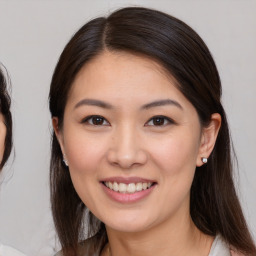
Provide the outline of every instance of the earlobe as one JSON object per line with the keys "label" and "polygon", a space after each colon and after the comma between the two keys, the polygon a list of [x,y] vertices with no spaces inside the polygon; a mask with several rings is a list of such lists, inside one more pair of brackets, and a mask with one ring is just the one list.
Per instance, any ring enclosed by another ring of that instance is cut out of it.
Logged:
{"label": "earlobe", "polygon": [[204,159],[208,159],[215,145],[215,143],[217,139],[218,133],[221,126],[221,116],[219,113],[215,113],[211,115],[211,120],[208,126],[203,128],[202,130],[201,141],[197,159],[197,165],[198,167],[204,165],[202,164],[206,164],[208,162]]}

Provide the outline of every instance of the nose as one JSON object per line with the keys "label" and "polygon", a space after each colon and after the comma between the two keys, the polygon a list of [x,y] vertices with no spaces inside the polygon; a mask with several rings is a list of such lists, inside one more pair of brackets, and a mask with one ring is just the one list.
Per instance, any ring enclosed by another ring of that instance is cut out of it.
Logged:
{"label": "nose", "polygon": [[139,166],[146,163],[148,157],[146,151],[143,147],[143,142],[141,138],[136,130],[128,127],[123,128],[119,129],[114,133],[113,132],[112,142],[110,146],[107,154],[107,158],[109,162],[113,165],[118,166],[123,169],[130,169],[135,166]]}

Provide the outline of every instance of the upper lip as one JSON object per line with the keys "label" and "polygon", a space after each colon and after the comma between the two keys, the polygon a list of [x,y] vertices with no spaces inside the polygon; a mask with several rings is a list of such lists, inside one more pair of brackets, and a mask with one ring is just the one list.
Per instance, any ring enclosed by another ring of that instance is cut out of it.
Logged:
{"label": "upper lip", "polygon": [[116,177],[109,177],[101,180],[101,182],[114,182],[127,184],[134,183],[146,183],[150,182],[152,183],[156,183],[156,181],[150,179],[138,177],[122,177],[118,176]]}

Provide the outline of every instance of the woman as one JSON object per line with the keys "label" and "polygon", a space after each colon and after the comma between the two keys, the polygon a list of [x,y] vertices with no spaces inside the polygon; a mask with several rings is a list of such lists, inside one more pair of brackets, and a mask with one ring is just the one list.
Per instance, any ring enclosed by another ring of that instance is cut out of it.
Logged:
{"label": "woman", "polygon": [[1,159],[0,169],[2,169],[10,155],[12,147],[12,118],[10,110],[10,98],[7,91],[5,77],[0,67],[0,111],[1,109],[0,116],[0,161]]}
{"label": "woman", "polygon": [[[10,110],[10,103],[11,103],[9,95],[7,89],[7,84],[3,73],[0,67],[0,159],[1,161],[0,168],[1,171],[3,167],[8,159],[11,152],[12,146],[12,118]],[[23,254],[12,248],[8,246],[5,246],[0,243],[0,255],[3,256],[24,256]]]}
{"label": "woman", "polygon": [[199,36],[188,26],[181,21],[164,13],[144,8],[125,8],[113,13],[108,17],[95,19],[84,25],[72,38],[61,55],[53,75],[49,97],[54,132],[52,144],[51,171],[51,196],[53,216],[62,248],[60,255],[99,255],[104,256],[133,255],[212,255],[256,255],[256,250],[247,226],[235,190],[232,178],[230,139],[226,116],[220,101],[221,93],[221,83],[215,64],[207,47]]}

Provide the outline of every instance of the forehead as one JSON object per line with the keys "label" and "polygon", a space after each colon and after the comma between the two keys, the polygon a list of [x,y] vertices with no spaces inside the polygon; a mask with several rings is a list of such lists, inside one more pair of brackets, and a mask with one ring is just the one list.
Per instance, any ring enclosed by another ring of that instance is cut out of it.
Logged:
{"label": "forehead", "polygon": [[84,97],[106,99],[114,100],[119,99],[123,100],[127,98],[134,100],[134,104],[137,98],[143,97],[147,99],[148,101],[169,96],[181,100],[186,100],[182,93],[178,89],[177,83],[173,77],[157,62],[147,57],[146,57],[125,52],[113,52],[105,51],[84,65],[77,75],[72,85],[69,95],[68,102],[70,103],[74,103]]}
{"label": "forehead", "polygon": [[[74,81],[74,84],[78,80],[80,76],[87,74],[88,75],[90,71],[104,73],[109,73],[116,72],[118,69],[118,74],[122,75],[126,74],[131,71],[134,73],[135,72],[134,67],[147,70],[151,72],[154,72],[166,77],[166,79],[175,80],[163,66],[157,61],[152,58],[146,56],[141,54],[132,53],[123,51],[110,51],[106,50],[101,53],[85,64],[78,73]],[[95,70],[95,67],[101,67],[101,70]]]}

